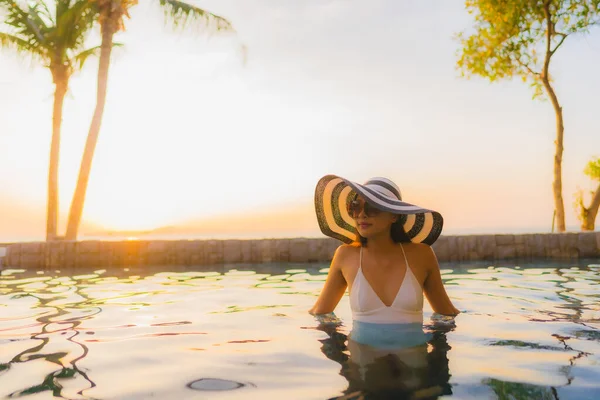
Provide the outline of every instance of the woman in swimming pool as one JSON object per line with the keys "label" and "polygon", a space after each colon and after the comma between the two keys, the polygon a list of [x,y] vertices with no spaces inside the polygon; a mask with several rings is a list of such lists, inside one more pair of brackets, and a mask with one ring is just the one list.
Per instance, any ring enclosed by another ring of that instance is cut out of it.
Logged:
{"label": "woman in swimming pool", "polygon": [[443,222],[441,214],[402,201],[400,191],[393,182],[385,178],[371,178],[364,186],[333,175],[327,175],[318,182],[315,194],[315,208],[322,233],[345,242],[335,252],[325,284],[316,302],[309,312],[313,314],[324,314],[333,312],[348,287],[350,291],[350,304],[354,321],[382,324],[423,323],[423,294],[425,294],[434,312],[452,317],[460,312],[452,303],[444,288],[437,259],[431,246],[441,233]]}
{"label": "woman in swimming pool", "polygon": [[349,352],[348,365],[342,369],[349,382],[349,391],[359,390],[364,393],[413,393],[448,394],[444,384],[430,378],[439,373],[439,363],[432,362],[426,344],[430,337],[423,332],[423,298],[425,293],[434,312],[453,317],[460,312],[452,303],[445,290],[436,257],[430,246],[436,241],[442,230],[443,220],[441,214],[402,201],[400,191],[393,182],[385,178],[371,178],[364,186],[333,175],[327,175],[318,182],[315,194],[315,207],[320,227],[324,234],[345,242],[335,252],[325,284],[316,302],[309,312],[314,315],[327,314],[333,312],[347,288],[350,288],[350,303],[353,321],[346,348]]}

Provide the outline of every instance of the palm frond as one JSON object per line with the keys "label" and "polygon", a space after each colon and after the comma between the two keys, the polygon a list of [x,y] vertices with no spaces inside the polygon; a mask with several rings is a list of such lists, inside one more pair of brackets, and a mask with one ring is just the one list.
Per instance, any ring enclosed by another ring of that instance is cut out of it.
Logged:
{"label": "palm frond", "polygon": [[6,48],[15,50],[19,54],[32,57],[39,60],[44,61],[46,60],[46,56],[45,52],[38,47],[32,46],[30,42],[21,38],[17,36],[6,33],[0,32],[0,48]]}
{"label": "palm frond", "polygon": [[51,15],[44,2],[36,2],[38,3],[31,4],[29,8],[27,20],[27,24],[35,31],[37,35],[37,39],[42,43],[44,43],[47,33],[51,30],[47,23],[48,21],[51,25],[52,23]]}
{"label": "palm frond", "polygon": [[85,50],[79,53],[72,57],[74,63],[78,69],[82,69],[85,62],[90,56],[97,56],[100,54],[101,46],[95,46],[95,47]]}
{"label": "palm frond", "polygon": [[[73,62],[78,69],[82,69],[85,62],[90,56],[100,56],[101,46],[96,46],[89,49],[84,50],[72,57]],[[124,46],[120,43],[113,43],[113,48],[120,47]]]}
{"label": "palm frond", "polygon": [[[34,7],[38,16],[43,22],[46,27],[53,26],[55,23],[53,16],[45,1],[42,0],[37,2]],[[61,2],[61,0],[56,1]],[[71,0],[67,0],[67,2],[69,1]]]}
{"label": "palm frond", "polygon": [[[82,47],[86,38],[86,34],[97,20],[98,10],[95,2],[87,0],[77,0],[73,2],[69,0],[59,0],[57,4],[56,25],[53,34],[57,41],[59,38],[63,47],[77,49]],[[60,8],[58,3],[62,3]]]}
{"label": "palm frond", "polygon": [[176,0],[160,0],[160,4],[165,11],[165,16],[177,27],[184,27],[194,23],[200,23],[202,27],[207,27],[215,31],[233,31],[233,28],[230,22],[224,18],[188,3]]}
{"label": "palm frond", "polygon": [[[12,47],[22,54],[30,54],[35,58],[42,59],[45,66],[69,65],[73,68],[81,67],[89,55],[94,54],[93,49],[88,52],[82,51],[89,32],[96,20],[98,14],[96,1],[88,0],[53,0],[56,6],[54,15],[43,1],[29,2],[24,0],[19,4],[29,4],[20,6],[16,0],[0,0],[0,9],[6,13],[5,24],[9,30],[3,34],[2,47]],[[70,56],[74,54],[79,54],[78,60]]]}
{"label": "palm frond", "polygon": [[43,33],[39,26],[33,21],[30,15],[36,12],[30,8],[31,9],[26,10],[17,5],[16,3],[3,0],[1,4],[7,13],[5,24],[13,29],[15,34],[25,40],[27,40],[32,44],[36,42],[40,45],[45,44],[45,38]]}

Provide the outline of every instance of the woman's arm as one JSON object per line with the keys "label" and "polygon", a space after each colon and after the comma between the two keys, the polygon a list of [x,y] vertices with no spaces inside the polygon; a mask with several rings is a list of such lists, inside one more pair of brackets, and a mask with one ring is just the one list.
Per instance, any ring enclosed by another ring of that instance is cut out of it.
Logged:
{"label": "woman's arm", "polygon": [[445,315],[458,315],[460,312],[452,303],[448,296],[442,281],[439,264],[434,252],[430,246],[424,245],[427,247],[423,250],[425,263],[429,270],[428,275],[424,283],[424,292],[434,312]]}
{"label": "woman's arm", "polygon": [[338,247],[332,260],[326,281],[322,290],[315,304],[308,312],[314,315],[317,314],[325,314],[333,312],[345,292],[347,287],[347,283],[342,273],[342,269],[341,267],[347,251],[346,246],[344,245]]}

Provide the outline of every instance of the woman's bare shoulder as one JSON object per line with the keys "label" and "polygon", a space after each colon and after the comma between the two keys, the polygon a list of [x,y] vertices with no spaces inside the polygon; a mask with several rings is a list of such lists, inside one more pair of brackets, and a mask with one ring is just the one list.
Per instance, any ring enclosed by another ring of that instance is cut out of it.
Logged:
{"label": "woman's bare shoulder", "polygon": [[348,264],[348,262],[357,257],[358,257],[359,253],[360,246],[357,246],[353,244],[341,244],[336,250],[334,256],[334,264],[341,267]]}
{"label": "woman's bare shoulder", "polygon": [[353,244],[341,244],[336,250],[335,254],[335,258],[342,259],[350,258],[358,255],[359,253],[360,246],[357,246]]}
{"label": "woman's bare shoulder", "polygon": [[435,254],[433,250],[429,245],[421,243],[409,243],[404,245],[410,253],[412,257],[414,263],[418,263],[420,267],[421,266],[426,267],[431,267],[433,263],[437,265],[437,260]]}

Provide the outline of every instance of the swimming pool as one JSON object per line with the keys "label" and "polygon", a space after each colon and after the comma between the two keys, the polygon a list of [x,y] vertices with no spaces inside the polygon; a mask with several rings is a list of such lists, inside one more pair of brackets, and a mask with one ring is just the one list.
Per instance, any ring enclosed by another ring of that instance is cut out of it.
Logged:
{"label": "swimming pool", "polygon": [[88,269],[45,271],[3,270],[0,279],[0,398],[50,399],[55,398],[78,399],[299,399],[362,398],[375,398],[382,393],[401,393],[419,398],[502,399],[600,399],[600,264],[584,260],[569,264],[545,263],[524,265],[442,264],[443,279],[455,304],[464,311],[454,322],[431,320],[431,312],[426,303],[424,324],[430,342],[419,350],[409,349],[398,357],[379,357],[376,362],[356,366],[356,357],[370,357],[367,350],[354,347],[347,337],[352,325],[347,297],[343,299],[336,313],[339,320],[319,321],[307,314],[326,277],[327,264],[279,265],[275,264],[211,267]]}

